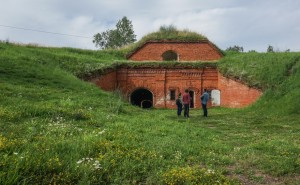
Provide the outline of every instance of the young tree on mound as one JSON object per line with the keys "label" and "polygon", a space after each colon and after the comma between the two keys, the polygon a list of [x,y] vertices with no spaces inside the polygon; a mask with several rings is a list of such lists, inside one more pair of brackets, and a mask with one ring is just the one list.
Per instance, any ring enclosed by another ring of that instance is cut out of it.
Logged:
{"label": "young tree on mound", "polygon": [[95,34],[94,37],[93,43],[98,47],[101,49],[106,49],[111,48],[115,49],[134,42],[136,41],[136,36],[134,33],[133,26],[130,20],[129,21],[125,15],[116,25],[116,29],[110,30],[108,30],[104,32]]}

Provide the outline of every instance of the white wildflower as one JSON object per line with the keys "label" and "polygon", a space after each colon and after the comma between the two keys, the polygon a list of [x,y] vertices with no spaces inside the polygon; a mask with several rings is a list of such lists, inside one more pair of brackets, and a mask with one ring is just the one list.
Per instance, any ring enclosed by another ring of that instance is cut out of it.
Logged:
{"label": "white wildflower", "polygon": [[81,164],[83,161],[84,160],[81,160],[77,161],[77,164]]}
{"label": "white wildflower", "polygon": [[105,133],[106,129],[103,130],[99,132],[98,131],[98,135],[101,135]]}
{"label": "white wildflower", "polygon": [[240,149],[240,147],[236,147],[235,146],[234,151],[239,151]]}
{"label": "white wildflower", "polygon": [[86,157],[88,158],[83,158],[78,161],[77,162],[78,165],[76,166],[79,167],[79,165],[87,165],[87,166],[89,165],[95,169],[98,170],[96,169],[100,169],[102,168],[100,163],[99,161],[92,158]]}
{"label": "white wildflower", "polygon": [[209,174],[214,174],[215,173],[214,170],[208,169],[207,172]]}
{"label": "white wildflower", "polygon": [[182,153],[180,151],[176,151],[174,155],[176,160],[180,160],[182,156]]}

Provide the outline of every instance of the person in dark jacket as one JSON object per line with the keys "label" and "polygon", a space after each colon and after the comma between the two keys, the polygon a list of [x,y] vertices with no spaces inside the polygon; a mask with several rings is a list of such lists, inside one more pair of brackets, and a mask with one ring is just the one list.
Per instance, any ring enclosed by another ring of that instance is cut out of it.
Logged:
{"label": "person in dark jacket", "polygon": [[207,108],[207,104],[209,99],[209,95],[206,88],[205,90],[204,88],[204,92],[201,96],[201,98],[200,96],[203,112],[203,116],[206,117],[208,116]]}
{"label": "person in dark jacket", "polygon": [[178,97],[176,100],[177,109],[177,113],[178,117],[181,116],[182,108],[183,105],[181,93],[180,94],[179,92]]}

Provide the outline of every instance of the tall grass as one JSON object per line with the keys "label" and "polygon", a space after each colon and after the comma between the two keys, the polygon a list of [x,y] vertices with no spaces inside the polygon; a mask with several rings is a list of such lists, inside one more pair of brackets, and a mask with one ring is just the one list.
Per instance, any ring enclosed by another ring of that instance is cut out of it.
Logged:
{"label": "tall grass", "polygon": [[100,69],[104,67],[110,66],[113,62],[125,59],[125,55],[124,51],[116,50],[103,50],[97,51],[85,50],[70,48],[58,48],[38,47],[29,45],[23,46],[19,46],[12,44],[8,44],[0,43],[0,49],[2,58],[13,59],[25,61],[29,61],[44,65],[49,65],[56,66],[65,70],[77,76],[82,75],[94,70]]}

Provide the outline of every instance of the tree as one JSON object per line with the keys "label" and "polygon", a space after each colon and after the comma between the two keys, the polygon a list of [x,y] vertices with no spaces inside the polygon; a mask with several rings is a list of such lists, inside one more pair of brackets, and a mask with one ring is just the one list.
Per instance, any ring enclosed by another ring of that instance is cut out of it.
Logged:
{"label": "tree", "polygon": [[234,47],[230,47],[226,49],[226,51],[230,51],[239,52],[243,52],[243,47],[236,45],[232,46]]}
{"label": "tree", "polygon": [[274,50],[273,46],[269,45],[267,49],[268,54],[270,52],[274,52]]}
{"label": "tree", "polygon": [[105,48],[103,49],[113,48],[113,49],[122,47],[123,46],[132,43],[136,41],[136,36],[134,32],[132,24],[130,20],[129,21],[125,15],[116,25],[116,29],[112,30],[108,30],[104,32],[95,34],[94,37],[93,43],[98,47],[102,49]]}

